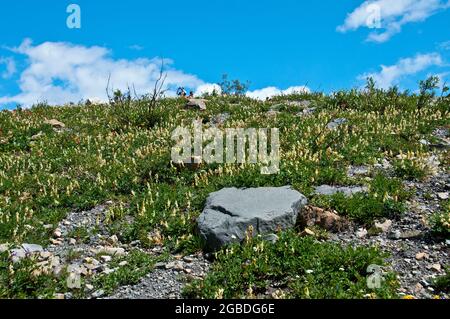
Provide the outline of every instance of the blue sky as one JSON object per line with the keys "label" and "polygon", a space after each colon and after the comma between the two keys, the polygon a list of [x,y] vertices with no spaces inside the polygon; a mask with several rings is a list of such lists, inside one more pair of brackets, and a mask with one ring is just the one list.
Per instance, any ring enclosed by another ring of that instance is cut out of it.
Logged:
{"label": "blue sky", "polygon": [[[227,72],[231,78],[252,81],[249,95],[260,98],[294,88],[306,86],[310,89],[329,91],[360,86],[365,76],[372,75],[382,88],[394,84],[406,89],[416,89],[418,80],[430,74],[437,74],[450,81],[450,4],[450,0],[396,0],[346,1],[326,0],[318,1],[276,0],[244,1],[240,0],[140,1],[73,0],[69,1],[42,0],[38,1],[17,0],[1,2],[0,18],[0,107],[17,103],[27,105],[44,100],[55,103],[83,98],[103,98],[106,79],[111,73],[114,88],[134,84],[142,93],[149,89],[157,73],[158,56],[167,58],[166,68],[170,71],[168,85],[172,88],[180,84],[196,91],[200,88],[209,89]],[[66,7],[73,2],[81,7],[81,29],[68,29]]]}

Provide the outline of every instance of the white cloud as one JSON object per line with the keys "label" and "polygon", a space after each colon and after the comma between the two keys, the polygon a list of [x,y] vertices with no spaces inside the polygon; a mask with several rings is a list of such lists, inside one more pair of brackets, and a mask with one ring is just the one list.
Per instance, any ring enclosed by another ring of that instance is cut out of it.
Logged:
{"label": "white cloud", "polygon": [[[110,90],[118,89],[125,91],[129,87],[136,90],[137,94],[146,94],[152,91],[156,80],[159,78],[161,62],[159,58],[148,59],[144,58],[132,60],[122,59],[114,59],[107,48],[96,46],[89,47],[63,42],[47,42],[34,46],[30,40],[26,38],[18,48],[8,48],[11,51],[26,58],[27,62],[26,68],[21,71],[18,83],[20,91],[17,95],[0,97],[0,104],[17,103],[27,107],[39,102],[46,101],[51,105],[59,105],[89,99],[93,101],[107,101],[106,86],[110,77]],[[165,82],[166,96],[175,96],[176,89],[181,86],[194,90],[196,97],[206,93],[221,92],[220,86],[212,83],[206,83],[195,75],[185,73],[172,67],[173,61],[164,58],[165,73],[168,75]],[[294,86],[282,91],[275,86],[253,91],[248,91],[246,95],[255,99],[264,100],[268,97],[296,92],[310,92],[306,86]],[[10,76],[16,72],[15,64],[13,59],[1,59],[0,63],[6,63],[7,67],[3,76]]]}
{"label": "white cloud", "polygon": [[[26,40],[17,48],[11,49],[18,54],[25,55],[29,64],[20,76],[19,85],[21,91],[17,96],[0,97],[0,103],[18,103],[29,106],[39,101],[47,101],[50,105],[63,104],[71,101],[76,102],[82,99],[94,98],[106,100],[106,87],[110,75],[110,88],[125,90],[129,86],[134,86],[138,94],[150,93],[159,74],[161,62],[159,58],[130,60],[120,59],[112,59],[110,50],[98,46],[88,47],[60,42],[46,42],[37,46],[33,46],[30,40]],[[168,75],[165,83],[166,89],[174,90],[178,86],[183,86],[191,88],[195,88],[205,83],[194,75],[184,73],[171,67],[173,61],[164,58],[165,71]],[[169,95],[174,93],[169,91]]]}
{"label": "white cloud", "polygon": [[221,94],[222,91],[220,86],[217,84],[207,83],[199,86],[197,88],[194,94],[196,96],[201,96],[204,94],[211,94],[215,91],[217,94]]}
{"label": "white cloud", "polygon": [[297,86],[289,87],[289,88],[285,90],[281,90],[277,88],[272,86],[273,87],[268,87],[261,89],[247,92],[246,95],[248,97],[259,100],[265,100],[272,97],[282,95],[286,95],[296,93],[310,92],[309,88],[305,86]]}
{"label": "white cloud", "polygon": [[386,89],[393,85],[397,85],[402,78],[409,75],[413,75],[425,70],[430,67],[443,65],[442,57],[437,53],[430,53],[428,54],[418,54],[414,57],[401,59],[395,64],[390,66],[381,65],[381,71],[374,73],[367,73],[363,74],[358,77],[360,80],[364,80],[368,77],[372,77],[375,81],[378,87]]}
{"label": "white cloud", "polygon": [[[440,11],[450,7],[450,0],[369,0],[364,2],[352,12],[348,14],[344,24],[336,29],[341,32],[353,31],[363,27],[373,28],[375,26],[385,30],[381,32],[374,31],[370,33],[366,40],[380,43],[388,40],[394,35],[400,32],[403,26],[408,23],[425,21],[429,17]],[[379,20],[379,25],[377,25],[376,20]]]}
{"label": "white cloud", "polygon": [[3,73],[1,73],[1,77],[5,79],[7,79],[13,76],[16,72],[17,71],[15,62],[13,58],[9,57],[5,58],[6,57],[0,57],[0,65],[4,64],[5,65],[5,69]]}

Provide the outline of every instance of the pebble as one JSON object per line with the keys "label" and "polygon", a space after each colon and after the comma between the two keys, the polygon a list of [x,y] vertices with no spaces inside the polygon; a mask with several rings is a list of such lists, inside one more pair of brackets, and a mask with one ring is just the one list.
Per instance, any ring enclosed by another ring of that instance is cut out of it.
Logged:
{"label": "pebble", "polygon": [[376,228],[381,230],[382,232],[386,232],[391,228],[392,224],[392,220],[388,220],[390,219],[386,220],[382,223],[378,222],[375,222],[375,226]]}
{"label": "pebble", "polygon": [[437,272],[440,272],[442,268],[440,264],[434,264],[430,266],[430,270],[431,269]]}
{"label": "pebble", "polygon": [[117,247],[105,247],[95,250],[94,248],[93,252],[96,254],[102,254],[116,256],[122,256],[126,254],[126,253],[125,249]]}
{"label": "pebble", "polygon": [[61,230],[57,229],[53,232],[54,237],[56,238],[60,238],[62,237],[62,233]]}
{"label": "pebble", "polygon": [[110,262],[112,259],[112,257],[108,255],[102,255],[100,258],[105,262]]}
{"label": "pebble", "polygon": [[388,236],[389,239],[392,239],[397,240],[401,238],[401,232],[399,230],[395,230],[391,232],[390,232]]}
{"label": "pebble", "polygon": [[96,298],[100,298],[101,297],[105,294],[104,290],[101,289],[96,291],[92,294],[92,297],[96,299]]}
{"label": "pebble", "polygon": [[127,261],[123,261],[119,263],[120,268],[121,267],[123,267],[129,264],[128,263]]}
{"label": "pebble", "polygon": [[194,258],[189,256],[185,256],[183,259],[185,262],[190,263],[194,262],[195,260]]}
{"label": "pebble", "polygon": [[3,253],[9,250],[9,244],[0,244],[0,253]]}
{"label": "pebble", "polygon": [[159,262],[157,263],[153,266],[157,269],[161,269],[166,267],[166,264],[163,262]]}
{"label": "pebble", "polygon": [[301,237],[306,237],[310,236],[313,237],[315,236],[315,232],[314,232],[308,228],[305,228],[300,234]]}
{"label": "pebble", "polygon": [[113,235],[108,238],[108,242],[114,245],[116,245],[119,241],[117,236],[115,235]]}
{"label": "pebble", "polygon": [[67,288],[72,289],[80,289],[81,287],[81,281],[80,274],[75,272],[70,272],[67,279],[66,284],[67,284]]}
{"label": "pebble", "polygon": [[415,230],[409,230],[411,231],[406,231],[402,233],[401,232],[400,238],[403,239],[411,239],[419,237],[422,235],[421,231]]}
{"label": "pebble", "polygon": [[424,259],[424,258],[428,258],[428,254],[427,254],[423,252],[419,253],[417,253],[415,257],[416,259],[416,260],[420,261]]}
{"label": "pebble", "polygon": [[356,236],[361,239],[367,237],[368,233],[368,231],[366,229],[362,228],[360,229],[356,232]]}
{"label": "pebble", "polygon": [[178,270],[182,270],[184,269],[183,264],[184,263],[177,261],[173,261],[175,262],[171,262],[165,265],[165,268],[168,269]]}
{"label": "pebble", "polygon": [[443,193],[439,193],[437,194],[439,199],[444,200],[450,199],[449,198],[449,193],[447,192]]}

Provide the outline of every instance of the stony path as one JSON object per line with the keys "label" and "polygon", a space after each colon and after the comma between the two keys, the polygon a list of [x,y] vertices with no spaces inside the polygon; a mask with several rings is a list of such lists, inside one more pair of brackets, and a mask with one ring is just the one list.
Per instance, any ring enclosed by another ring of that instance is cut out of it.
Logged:
{"label": "stony path", "polygon": [[175,259],[167,263],[160,263],[156,265],[156,269],[141,280],[137,285],[121,287],[112,295],[107,299],[182,299],[182,290],[185,284],[191,280],[196,279],[200,279],[204,277],[209,267],[210,263],[202,257],[202,253],[197,255],[189,256],[183,258]]}

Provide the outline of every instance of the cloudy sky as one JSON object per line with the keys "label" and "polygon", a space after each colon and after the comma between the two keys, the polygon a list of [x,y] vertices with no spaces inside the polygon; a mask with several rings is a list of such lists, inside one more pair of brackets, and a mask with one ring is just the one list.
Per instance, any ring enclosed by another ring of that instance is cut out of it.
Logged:
{"label": "cloudy sky", "polygon": [[[143,1],[139,0],[117,1],[95,0],[64,1],[42,0],[38,1],[16,0],[2,2],[0,6],[0,108],[11,107],[17,104],[28,106],[41,101],[57,104],[84,99],[105,99],[105,90],[109,76],[112,88],[122,89],[133,85],[139,94],[149,92],[159,74],[160,61],[164,58],[169,95],[180,85],[199,93],[214,89],[224,73],[228,73],[229,77],[251,82],[248,96],[262,99],[272,95],[307,89],[329,92],[343,88],[360,87],[367,76],[372,76],[381,88],[397,85],[404,89],[416,90],[418,80],[432,74],[439,75],[443,81],[450,81],[450,0],[396,0],[346,1],[326,0],[319,1],[277,0],[244,1],[240,0]],[[70,29],[66,21],[77,22],[66,8],[71,4],[77,4],[81,10],[81,28]]]}

